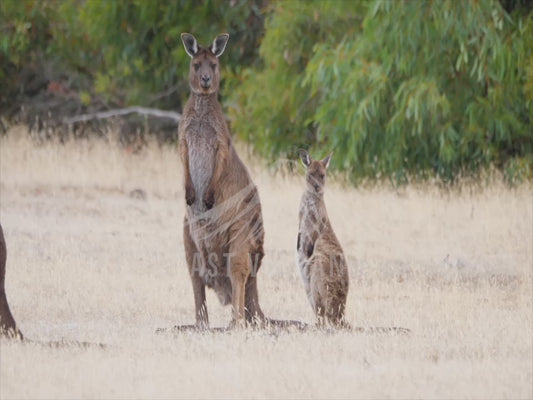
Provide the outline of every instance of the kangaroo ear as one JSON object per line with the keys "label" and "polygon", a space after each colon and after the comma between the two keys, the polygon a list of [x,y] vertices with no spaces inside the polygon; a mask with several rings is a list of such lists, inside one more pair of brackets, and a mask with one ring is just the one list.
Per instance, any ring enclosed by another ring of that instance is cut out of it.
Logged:
{"label": "kangaroo ear", "polygon": [[198,53],[199,49],[198,44],[196,38],[192,35],[188,33],[183,33],[182,32],[181,37],[185,50],[187,53],[191,58],[195,56]]}
{"label": "kangaroo ear", "polygon": [[302,149],[299,150],[299,155],[301,160],[305,167],[307,167],[310,165],[311,161],[311,159],[308,152],[306,150]]}
{"label": "kangaroo ear", "polygon": [[215,56],[218,57],[224,52],[227,43],[229,39],[229,34],[225,33],[223,33],[215,38],[210,48],[210,49]]}
{"label": "kangaroo ear", "polygon": [[325,168],[327,169],[329,166],[331,158],[333,154],[333,152],[332,152],[321,161]]}

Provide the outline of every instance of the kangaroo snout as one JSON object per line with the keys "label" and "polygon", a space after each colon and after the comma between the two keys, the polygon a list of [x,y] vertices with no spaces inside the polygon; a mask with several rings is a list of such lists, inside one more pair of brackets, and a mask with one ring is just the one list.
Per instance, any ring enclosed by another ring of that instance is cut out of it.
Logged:
{"label": "kangaroo snout", "polygon": [[211,86],[211,76],[209,75],[202,75],[201,78],[201,84],[202,88],[207,89]]}

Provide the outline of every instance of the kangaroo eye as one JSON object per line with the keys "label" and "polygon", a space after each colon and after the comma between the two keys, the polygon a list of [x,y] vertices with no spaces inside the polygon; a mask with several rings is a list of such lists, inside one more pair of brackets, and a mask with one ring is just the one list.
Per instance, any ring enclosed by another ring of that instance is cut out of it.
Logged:
{"label": "kangaroo eye", "polygon": [[325,178],[325,175],[323,174],[319,174],[319,177],[321,180]]}
{"label": "kangaroo eye", "polygon": [[194,70],[197,71],[199,70],[200,66],[200,64],[199,63],[195,63],[194,65],[193,63]]}
{"label": "kangaroo eye", "polygon": [[210,65],[213,70],[215,70],[217,66],[218,65],[213,63],[211,64]]}

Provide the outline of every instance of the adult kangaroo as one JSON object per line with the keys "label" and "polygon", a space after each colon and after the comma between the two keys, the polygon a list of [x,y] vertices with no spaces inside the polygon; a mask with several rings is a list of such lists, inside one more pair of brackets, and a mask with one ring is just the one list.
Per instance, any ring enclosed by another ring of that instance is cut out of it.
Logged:
{"label": "adult kangaroo", "polygon": [[5,278],[6,266],[7,250],[2,227],[0,224],[0,335],[4,335],[14,337],[23,338],[22,334],[18,329],[10,310],[5,291]]}
{"label": "adult kangaroo", "polygon": [[196,328],[208,329],[208,318],[205,287],[213,288],[222,304],[232,304],[232,326],[264,322],[264,315],[259,305],[256,275],[264,255],[263,249],[264,233],[261,208],[258,192],[245,166],[235,150],[218,98],[220,79],[219,58],[223,53],[229,38],[228,33],[217,36],[209,47],[200,47],[194,35],[182,33],[181,38],[187,54],[191,57],[189,79],[191,94],[184,108],[179,127],[179,144],[184,173],[186,212],[184,223],[184,240],[186,259],[193,287],[196,315]]}

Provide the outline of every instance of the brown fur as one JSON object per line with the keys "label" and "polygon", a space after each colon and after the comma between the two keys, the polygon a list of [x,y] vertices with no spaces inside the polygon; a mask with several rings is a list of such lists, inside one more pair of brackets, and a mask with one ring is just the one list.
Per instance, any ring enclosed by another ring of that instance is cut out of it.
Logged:
{"label": "brown fur", "polygon": [[218,59],[224,49],[229,35],[219,35],[208,49],[200,47],[192,35],[181,34],[186,51],[191,57],[189,79],[191,95],[184,109],[179,128],[179,142],[181,159],[184,167],[186,214],[184,225],[184,241],[186,256],[194,293],[197,327],[208,328],[208,317],[205,292],[205,287],[213,288],[222,304],[232,304],[233,314],[232,324],[263,321],[264,316],[258,302],[256,273],[263,257],[263,244],[264,236],[261,207],[257,190],[250,177],[248,171],[236,152],[220,105],[217,99],[220,79],[220,70]]}
{"label": "brown fur", "polygon": [[22,334],[18,329],[10,310],[5,291],[5,282],[6,264],[7,252],[6,245],[3,233],[2,227],[0,224],[0,335],[22,338]]}
{"label": "brown fur", "polygon": [[346,325],[344,318],[344,312],[348,291],[349,281],[347,264],[342,249],[330,223],[325,206],[324,195],[326,172],[331,155],[320,161],[312,160],[305,151],[301,151],[301,160],[307,168],[306,177],[306,189],[302,197],[299,214],[299,227],[297,245],[297,260],[308,298],[320,324],[329,323],[337,326]]}

